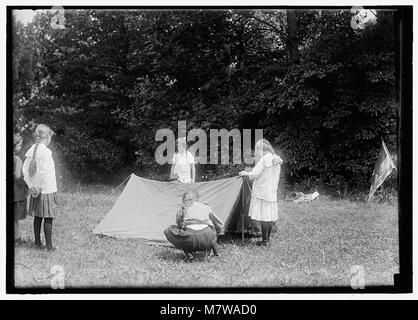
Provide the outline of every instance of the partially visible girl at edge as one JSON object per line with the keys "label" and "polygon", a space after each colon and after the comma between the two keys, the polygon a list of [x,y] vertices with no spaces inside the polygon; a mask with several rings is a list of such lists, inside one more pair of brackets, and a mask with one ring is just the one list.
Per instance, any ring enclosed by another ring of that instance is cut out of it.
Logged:
{"label": "partially visible girl at edge", "polygon": [[14,239],[16,244],[24,244],[25,242],[21,237],[19,227],[19,220],[25,219],[27,215],[27,201],[28,187],[26,183],[23,178],[22,167],[22,160],[18,154],[21,150],[23,139],[19,134],[13,134],[13,165],[14,187]]}
{"label": "partially visible girl at edge", "polygon": [[48,146],[54,133],[48,126],[41,124],[36,127],[35,134],[35,144],[27,151],[25,161],[23,165],[23,170],[24,178],[29,188],[30,193],[29,208],[29,215],[34,217],[33,228],[34,228],[35,244],[39,249],[46,249],[41,242],[41,231],[42,221],[44,221],[44,232],[47,251],[53,251],[58,249],[52,245],[52,223],[53,219],[56,215],[56,209],[58,204],[57,197],[57,190],[55,170],[55,166],[51,151]]}

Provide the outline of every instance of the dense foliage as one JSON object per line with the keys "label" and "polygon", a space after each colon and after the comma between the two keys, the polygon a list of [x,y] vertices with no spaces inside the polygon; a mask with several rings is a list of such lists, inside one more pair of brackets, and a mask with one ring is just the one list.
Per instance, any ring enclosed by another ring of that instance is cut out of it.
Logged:
{"label": "dense foliage", "polygon": [[[31,142],[30,135],[37,123],[48,123],[56,133],[54,146],[64,175],[87,181],[99,181],[120,171],[147,170],[160,176],[169,170],[154,163],[154,151],[159,143],[154,140],[156,131],[161,128],[170,128],[177,133],[177,121],[186,119],[188,130],[198,127],[203,129],[262,128],[286,161],[285,176],[289,182],[311,181],[316,184],[351,183],[354,187],[364,186],[371,175],[383,137],[392,152],[396,150],[396,109],[394,99],[394,53],[392,11],[377,11],[377,25],[357,33],[350,27],[351,11],[300,10],[296,12],[296,36],[289,40],[288,23],[285,10],[139,10],[116,11],[92,10],[70,10],[65,12],[65,29],[53,29],[50,22],[55,13],[41,12],[26,26],[13,21],[13,79],[14,129],[24,135],[27,148]],[[232,165],[200,165],[199,173],[206,178],[235,173],[242,168]]]}

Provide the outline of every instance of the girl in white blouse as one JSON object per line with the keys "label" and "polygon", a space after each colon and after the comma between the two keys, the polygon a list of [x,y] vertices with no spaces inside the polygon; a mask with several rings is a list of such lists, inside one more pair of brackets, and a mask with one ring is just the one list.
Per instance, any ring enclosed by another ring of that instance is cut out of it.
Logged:
{"label": "girl in white blouse", "polygon": [[262,241],[257,243],[260,245],[269,245],[270,236],[273,226],[274,221],[278,220],[278,210],[277,195],[278,185],[280,177],[281,165],[283,161],[275,152],[270,143],[265,138],[257,141],[255,148],[256,165],[250,172],[244,171],[238,173],[242,176],[248,176],[249,178],[254,180],[252,188],[252,192],[249,212],[249,216],[260,223],[262,231]]}
{"label": "girl in white blouse", "polygon": [[25,160],[22,168],[24,179],[28,186],[30,191],[29,210],[28,214],[34,217],[34,225],[35,245],[41,249],[46,248],[42,245],[40,235],[42,222],[44,219],[44,232],[47,251],[53,251],[56,249],[52,244],[52,222],[53,218],[56,214],[56,208],[58,204],[57,197],[57,188],[54,161],[52,157],[52,153],[48,146],[54,133],[48,126],[41,124],[36,127],[35,134],[36,143],[27,151]]}
{"label": "girl in white blouse", "polygon": [[186,138],[179,138],[177,141],[178,149],[178,153],[175,153],[173,159],[173,164],[171,168],[170,177],[171,179],[175,179],[182,183],[195,183],[195,163],[193,155],[187,150]]}

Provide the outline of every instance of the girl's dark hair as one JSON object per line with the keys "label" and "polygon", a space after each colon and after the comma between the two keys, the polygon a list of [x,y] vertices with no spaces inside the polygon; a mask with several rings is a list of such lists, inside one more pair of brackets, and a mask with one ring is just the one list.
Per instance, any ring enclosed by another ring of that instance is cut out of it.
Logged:
{"label": "girl's dark hair", "polygon": [[36,158],[36,154],[39,144],[43,139],[47,138],[53,134],[53,131],[47,126],[43,124],[41,124],[36,127],[35,132],[35,139],[36,143],[34,149],[31,162],[30,161],[29,168],[29,176],[32,177],[36,174],[37,169]]}

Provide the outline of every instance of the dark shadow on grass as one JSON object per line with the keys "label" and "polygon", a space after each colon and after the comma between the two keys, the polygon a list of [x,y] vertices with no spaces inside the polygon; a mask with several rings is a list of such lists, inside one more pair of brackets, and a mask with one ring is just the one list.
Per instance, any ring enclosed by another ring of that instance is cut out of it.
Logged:
{"label": "dark shadow on grass", "polygon": [[159,250],[156,255],[159,259],[175,262],[185,261],[185,254],[181,251],[179,249],[173,248],[163,248],[163,250]]}
{"label": "dark shadow on grass", "polygon": [[200,251],[192,253],[194,259],[190,260],[186,260],[186,258],[184,252],[179,249],[173,248],[166,248],[164,249],[159,251],[156,255],[158,258],[163,260],[175,262],[193,263],[196,262],[209,262],[213,259],[218,259],[220,258],[216,258],[212,257],[212,258],[208,260],[204,251]]}
{"label": "dark shadow on grass", "polygon": [[244,235],[244,239],[242,239],[242,235],[240,233],[239,235],[235,233],[227,233],[227,234],[219,236],[218,237],[218,244],[221,246],[228,245],[245,246],[249,246],[254,245],[261,235],[250,233],[245,233]]}
{"label": "dark shadow on grass", "polygon": [[15,249],[26,249],[42,251],[35,243],[34,241],[28,238],[29,239],[23,240],[26,242],[20,243],[15,243]]}

